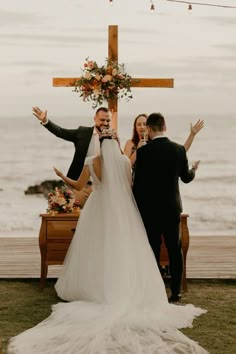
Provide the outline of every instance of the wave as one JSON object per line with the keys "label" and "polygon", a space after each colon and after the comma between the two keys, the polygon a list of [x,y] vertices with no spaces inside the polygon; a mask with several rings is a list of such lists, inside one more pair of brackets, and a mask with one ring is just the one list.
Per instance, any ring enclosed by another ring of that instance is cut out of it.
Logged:
{"label": "wave", "polygon": [[234,184],[236,183],[236,177],[235,175],[227,176],[222,175],[218,175],[216,176],[197,176],[197,177],[194,181],[194,183],[209,182],[207,183],[217,182],[221,181],[221,184],[227,183]]}
{"label": "wave", "polygon": [[215,166],[224,165],[231,165],[232,163],[233,162],[228,159],[219,159],[205,160],[205,159],[201,161],[201,165],[217,165]]}
{"label": "wave", "polygon": [[226,197],[221,195],[209,196],[210,195],[206,196],[204,193],[204,196],[194,195],[185,195],[184,198],[186,200],[199,203],[199,205],[201,205],[205,203],[208,205],[216,202],[221,204],[222,205],[229,205],[227,204],[233,205],[233,204],[235,201],[235,197],[233,196],[228,196]]}

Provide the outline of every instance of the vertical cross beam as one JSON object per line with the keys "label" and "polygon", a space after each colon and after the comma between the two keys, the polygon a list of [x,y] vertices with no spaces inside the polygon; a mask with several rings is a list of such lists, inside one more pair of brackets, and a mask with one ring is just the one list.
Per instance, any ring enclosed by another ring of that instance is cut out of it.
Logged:
{"label": "vertical cross beam", "polygon": [[[108,60],[118,62],[118,26],[116,25],[109,25],[108,32]],[[117,123],[118,99],[117,97],[111,100],[108,100],[108,107],[112,114],[112,117],[111,124],[114,129],[117,130]]]}

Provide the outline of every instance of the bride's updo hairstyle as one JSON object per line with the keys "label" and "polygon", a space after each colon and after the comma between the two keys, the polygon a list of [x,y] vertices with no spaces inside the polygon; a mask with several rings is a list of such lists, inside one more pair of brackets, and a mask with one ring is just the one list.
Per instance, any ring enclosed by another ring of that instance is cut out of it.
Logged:
{"label": "bride's updo hairstyle", "polygon": [[103,140],[106,139],[113,139],[117,140],[117,135],[114,129],[110,129],[110,128],[108,129],[106,128],[102,130],[100,135],[99,138],[100,144],[102,144]]}

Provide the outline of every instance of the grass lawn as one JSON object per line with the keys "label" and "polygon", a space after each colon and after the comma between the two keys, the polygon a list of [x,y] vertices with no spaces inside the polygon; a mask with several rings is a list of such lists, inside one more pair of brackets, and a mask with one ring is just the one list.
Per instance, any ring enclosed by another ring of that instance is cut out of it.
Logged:
{"label": "grass lawn", "polygon": [[[184,329],[182,332],[199,343],[212,354],[236,354],[236,280],[214,280],[188,280],[188,292],[183,294],[182,303],[190,303],[208,310],[209,311],[193,321],[193,328]],[[51,305],[61,301],[56,295],[54,288],[55,279],[48,280],[48,283],[43,292],[39,292],[39,280],[0,280],[0,354],[6,353],[6,349],[9,338],[35,325],[50,315],[51,311]]]}

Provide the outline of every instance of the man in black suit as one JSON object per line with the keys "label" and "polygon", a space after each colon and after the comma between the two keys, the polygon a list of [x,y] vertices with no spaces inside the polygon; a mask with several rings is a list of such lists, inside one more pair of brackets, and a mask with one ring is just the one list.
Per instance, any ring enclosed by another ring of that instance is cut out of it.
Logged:
{"label": "man in black suit", "polygon": [[77,180],[81,172],[84,165],[85,158],[88,156],[92,156],[98,154],[100,150],[99,136],[99,132],[104,128],[109,128],[110,124],[110,115],[109,110],[105,107],[100,107],[96,112],[94,118],[95,125],[90,127],[80,126],[75,129],[66,129],[61,127],[57,125],[47,118],[47,111],[43,111],[38,107],[32,107],[33,115],[40,120],[42,125],[46,128],[52,133],[58,137],[73,143],[75,147],[75,151],[73,159],[68,172],[67,176],[72,179]]}
{"label": "man in black suit", "polygon": [[[110,124],[110,115],[109,110],[105,107],[100,107],[96,112],[94,118],[95,125],[90,127],[80,126],[75,129],[66,129],[61,127],[57,125],[47,118],[47,111],[43,111],[38,107],[32,107],[33,115],[40,120],[41,124],[56,136],[63,139],[71,142],[74,144],[75,150],[74,156],[72,162],[68,171],[67,176],[72,179],[77,180],[83,168],[85,159],[87,157],[99,154],[100,150],[99,133],[103,128],[109,128]],[[80,191],[74,191],[75,197],[80,201],[80,207],[83,207],[87,199],[92,191],[91,182],[91,181]]]}
{"label": "man in black suit", "polygon": [[181,284],[183,269],[183,260],[179,228],[182,206],[179,188],[179,178],[185,183],[191,182],[194,178],[199,162],[198,161],[189,169],[185,147],[169,140],[166,135],[166,126],[164,117],[159,113],[153,113],[148,116],[146,124],[150,142],[137,150],[137,154],[135,174],[133,185],[133,192],[146,229],[149,241],[159,266],[161,241],[161,235],[163,235],[168,252],[170,267],[171,282],[170,280],[171,295],[168,301],[173,302],[180,300]]}

